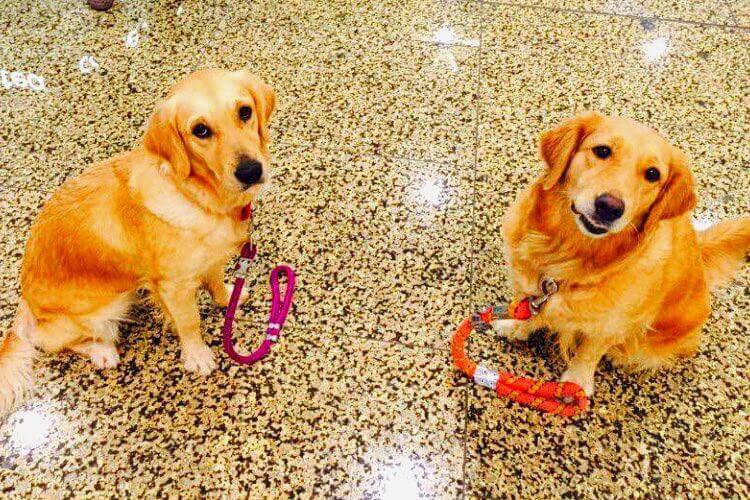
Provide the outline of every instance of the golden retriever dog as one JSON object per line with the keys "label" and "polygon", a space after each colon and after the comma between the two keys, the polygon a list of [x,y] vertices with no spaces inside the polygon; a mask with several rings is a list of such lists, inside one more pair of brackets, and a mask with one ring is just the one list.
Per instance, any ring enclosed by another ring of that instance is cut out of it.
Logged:
{"label": "golden retriever dog", "polygon": [[540,314],[525,322],[510,320],[495,321],[495,328],[510,338],[525,339],[530,332],[546,327],[555,333],[568,366],[561,380],[578,383],[588,395],[593,394],[595,369],[605,354],[617,365],[638,369],[652,369],[697,352],[702,328],[710,313],[710,290],[731,278],[750,248],[750,217],[722,222],[698,233],[691,224],[690,213],[697,203],[687,157],[653,130],[629,119],[588,114],[569,120],[541,136],[540,152],[547,172],[522,194],[504,218],[503,234],[511,267],[513,289],[519,296],[540,295],[540,282],[547,277],[556,280],[560,288],[542,308]]}
{"label": "golden retriever dog", "polygon": [[44,206],[32,227],[25,251],[21,273],[21,300],[14,324],[0,348],[0,411],[9,409],[22,397],[32,378],[32,361],[36,350],[55,352],[67,349],[90,358],[96,369],[113,368],[120,362],[117,348],[118,322],[126,317],[137,288],[148,289],[176,330],[181,346],[181,357],[186,370],[208,375],[216,366],[213,353],[202,339],[196,293],[204,283],[217,303],[225,307],[230,297],[222,276],[225,267],[247,237],[250,224],[241,217],[242,208],[252,202],[270,180],[268,123],[276,102],[273,89],[248,71],[205,70],[194,73],[176,84],[156,108],[141,143],[134,150],[92,166],[57,190]]}

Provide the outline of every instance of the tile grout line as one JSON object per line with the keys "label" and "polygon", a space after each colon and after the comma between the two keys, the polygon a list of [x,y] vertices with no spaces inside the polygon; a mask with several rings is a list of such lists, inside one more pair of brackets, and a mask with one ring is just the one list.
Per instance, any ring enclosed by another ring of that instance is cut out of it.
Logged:
{"label": "tile grout line", "polygon": [[733,21],[735,25],[740,25],[739,22],[738,18],[732,6],[732,4],[730,0],[722,0],[722,2],[726,7],[729,13],[730,17]]}
{"label": "tile grout line", "polygon": [[[397,154],[391,154],[387,152],[363,151],[357,151],[357,146],[351,147],[344,145],[338,147],[322,145],[306,142],[293,142],[285,140],[281,140],[273,144],[285,147],[292,147],[303,148],[334,153],[341,153],[356,156],[374,157],[386,159],[408,161],[420,163],[426,163],[446,165],[452,165],[458,161],[449,157],[410,157]],[[364,143],[359,146],[366,148],[372,144]]]}
{"label": "tile grout line", "polygon": [[440,42],[431,40],[417,39],[413,39],[412,41],[419,43],[445,48],[463,47],[468,49],[477,50],[479,46],[468,43],[459,41],[457,42]]}
{"label": "tile grout line", "polygon": [[[476,210],[477,200],[477,187],[479,167],[479,157],[481,134],[480,124],[481,120],[481,107],[482,103],[481,92],[481,87],[483,71],[483,44],[485,25],[485,18],[486,6],[480,2],[479,36],[476,89],[475,94],[475,119],[474,142],[474,157],[472,175],[472,195],[470,213],[472,229],[470,245],[469,268],[469,309],[474,306],[476,280],[475,280],[477,253],[477,244],[476,240],[477,228],[477,214]],[[469,395],[470,391],[469,384],[465,385],[464,392],[463,452],[462,471],[462,499],[466,500],[469,487],[467,475],[468,447]]]}
{"label": "tile grout line", "polygon": [[632,19],[693,25],[703,27],[731,29],[736,29],[746,31],[750,31],[750,26],[746,26],[738,24],[725,24],[705,22],[676,18],[669,18],[658,16],[645,16],[634,14],[591,10],[577,9],[528,4],[524,3],[508,2],[497,0],[467,0],[472,2],[485,4],[502,6],[514,8],[523,8],[583,15],[593,15],[619,17]]}

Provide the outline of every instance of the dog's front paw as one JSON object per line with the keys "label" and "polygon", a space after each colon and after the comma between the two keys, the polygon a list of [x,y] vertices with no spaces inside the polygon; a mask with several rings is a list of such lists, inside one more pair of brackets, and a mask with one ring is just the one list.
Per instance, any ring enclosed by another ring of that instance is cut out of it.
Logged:
{"label": "dog's front paw", "polygon": [[593,396],[595,387],[594,378],[594,374],[583,374],[573,368],[568,368],[563,374],[560,380],[562,382],[571,382],[580,386],[588,397]]}
{"label": "dog's front paw", "polygon": [[524,328],[524,323],[525,322],[513,319],[498,319],[491,322],[492,328],[505,338],[515,340],[525,340],[528,338],[529,334],[526,328]]}
{"label": "dog's front paw", "polygon": [[195,345],[183,346],[181,358],[187,371],[198,373],[202,375],[209,375],[217,366],[213,353],[207,345],[203,344],[197,344]]}

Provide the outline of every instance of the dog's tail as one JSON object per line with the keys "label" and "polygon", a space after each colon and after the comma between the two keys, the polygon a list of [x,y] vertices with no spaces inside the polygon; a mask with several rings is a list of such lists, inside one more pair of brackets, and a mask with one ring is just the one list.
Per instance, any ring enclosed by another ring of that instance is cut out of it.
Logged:
{"label": "dog's tail", "polygon": [[698,240],[701,247],[701,253],[706,279],[710,288],[715,288],[730,281],[743,261],[745,256],[750,250],[750,216],[720,222],[698,233]]}
{"label": "dog's tail", "polygon": [[0,345],[0,417],[6,414],[22,401],[27,391],[31,388],[33,375],[33,360],[37,352],[28,339],[29,334],[36,324],[35,318],[25,302],[22,300],[12,327]]}

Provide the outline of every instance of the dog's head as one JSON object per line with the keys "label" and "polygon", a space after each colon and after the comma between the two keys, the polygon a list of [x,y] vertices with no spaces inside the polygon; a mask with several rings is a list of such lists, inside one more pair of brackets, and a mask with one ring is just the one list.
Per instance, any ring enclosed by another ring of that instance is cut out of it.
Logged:
{"label": "dog's head", "polygon": [[542,135],[540,151],[548,170],[542,182],[542,190],[556,189],[570,201],[570,213],[582,233],[592,238],[602,238],[630,227],[642,231],[650,231],[661,220],[678,216],[692,209],[696,203],[693,178],[687,167],[687,159],[681,151],[667,143],[657,132],[632,120],[589,113],[579,116]]}
{"label": "dog's head", "polygon": [[174,86],[167,97],[159,104],[148,126],[143,143],[145,148],[162,159],[161,169],[179,182],[188,182],[213,194],[224,203],[231,206],[243,205],[252,200],[269,181],[271,176],[268,147],[269,139],[268,123],[275,106],[275,94],[273,89],[256,76],[245,70],[235,72],[217,69],[205,69],[192,74]]}

